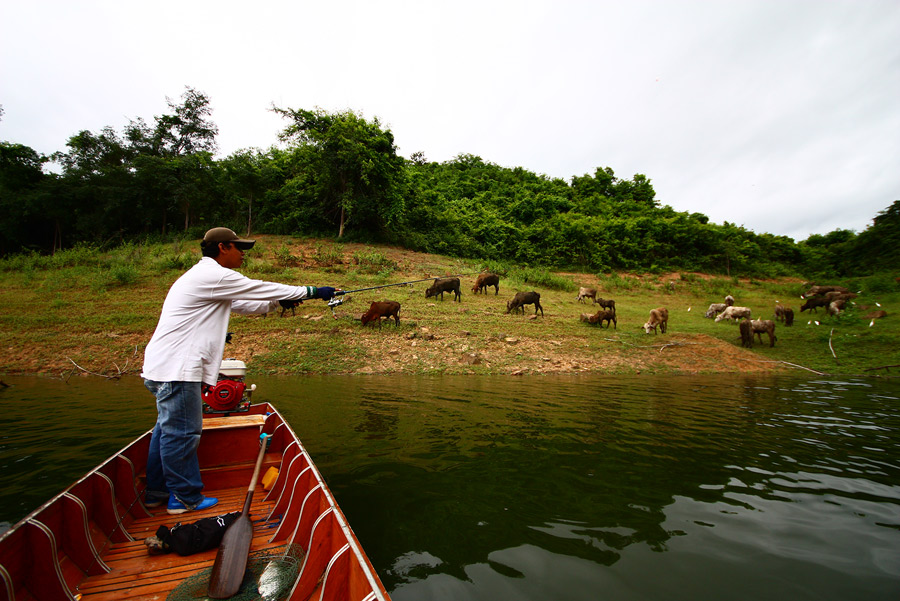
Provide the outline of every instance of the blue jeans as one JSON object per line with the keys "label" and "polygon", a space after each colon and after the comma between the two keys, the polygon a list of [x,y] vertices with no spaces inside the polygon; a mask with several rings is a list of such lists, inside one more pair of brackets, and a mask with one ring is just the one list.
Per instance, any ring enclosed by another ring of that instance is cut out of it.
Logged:
{"label": "blue jeans", "polygon": [[171,493],[188,508],[194,507],[204,499],[201,493],[203,487],[197,454],[202,428],[201,382],[157,382],[145,379],[145,386],[156,398],[158,417],[151,439],[146,470],[147,486],[144,498],[148,501],[166,501]]}

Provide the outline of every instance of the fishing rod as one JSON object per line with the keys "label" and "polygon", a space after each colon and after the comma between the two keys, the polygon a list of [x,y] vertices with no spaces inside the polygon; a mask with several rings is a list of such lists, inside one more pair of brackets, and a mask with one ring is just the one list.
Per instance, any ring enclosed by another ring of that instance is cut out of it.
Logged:
{"label": "fishing rod", "polygon": [[416,283],[440,279],[440,277],[461,277],[468,274],[458,274],[445,276],[432,277],[397,283],[375,286],[351,290],[335,290],[334,297],[326,303],[334,315],[334,308],[342,304],[346,300],[338,297],[353,293],[397,286],[409,285]]}

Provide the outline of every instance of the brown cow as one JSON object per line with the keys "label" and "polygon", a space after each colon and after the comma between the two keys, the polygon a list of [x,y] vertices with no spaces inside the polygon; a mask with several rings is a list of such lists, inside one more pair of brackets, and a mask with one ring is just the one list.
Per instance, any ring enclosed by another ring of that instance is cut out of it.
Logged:
{"label": "brown cow", "polygon": [[770,343],[770,347],[774,347],[776,338],[775,333],[775,323],[771,320],[764,320],[761,319],[757,320],[752,320],[751,323],[752,332],[758,336],[760,344],[762,343],[761,334],[764,332],[768,334]]}
{"label": "brown cow", "polygon": [[753,336],[752,325],[749,319],[742,319],[739,324],[739,328],[742,346],[749,348],[752,348],[753,344]]}
{"label": "brown cow", "polygon": [[576,300],[583,303],[585,298],[589,298],[595,301],[596,299],[597,290],[592,288],[580,287],[577,295]]}
{"label": "brown cow", "polygon": [[381,318],[386,317],[388,318],[393,317],[395,320],[395,326],[399,326],[399,311],[401,307],[400,303],[395,301],[376,301],[371,303],[369,310],[361,316],[361,321],[363,326],[372,321],[377,321],[380,329],[381,327]]}
{"label": "brown cow", "polygon": [[499,275],[488,273],[483,273],[478,275],[472,288],[472,292],[477,294],[479,292],[486,294],[487,287],[491,286],[495,286],[495,295],[499,294]]}
{"label": "brown cow", "polygon": [[817,307],[828,307],[829,301],[823,297],[814,296],[814,297],[809,298],[802,304],[800,309],[801,313],[806,310],[809,310],[817,312]]}
{"label": "brown cow", "polygon": [[604,299],[599,297],[594,299],[594,302],[604,308],[610,310],[614,315],[616,312],[616,305],[615,300],[611,299]]}
{"label": "brown cow", "polygon": [[454,300],[461,302],[460,282],[459,278],[444,278],[440,279],[435,279],[434,283],[425,292],[426,299],[439,294],[441,295],[441,299],[443,302],[443,292],[453,292],[455,295]]}
{"label": "brown cow", "polygon": [[599,324],[602,329],[603,325],[602,321],[606,321],[608,327],[611,321],[617,330],[617,319],[615,314],[613,311],[606,309],[602,309],[594,314],[581,314],[581,320],[591,324]]}
{"label": "brown cow", "polygon": [[518,292],[511,301],[507,301],[507,314],[513,311],[517,311],[520,307],[524,315],[524,305],[531,304],[535,304],[535,316],[540,309],[542,317],[544,314],[543,309],[540,303],[540,294],[534,291],[529,292]]}
{"label": "brown cow", "polygon": [[657,332],[657,325],[663,334],[667,332],[668,311],[664,306],[651,310],[649,319],[642,327],[648,335],[651,329],[652,329],[655,335]]}

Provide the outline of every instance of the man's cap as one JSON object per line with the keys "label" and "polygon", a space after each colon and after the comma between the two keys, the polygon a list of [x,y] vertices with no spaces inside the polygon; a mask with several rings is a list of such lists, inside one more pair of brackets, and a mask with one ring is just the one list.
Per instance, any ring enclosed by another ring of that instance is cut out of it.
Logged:
{"label": "man's cap", "polygon": [[233,230],[223,227],[217,227],[207,231],[201,243],[202,248],[212,245],[216,245],[219,243],[227,242],[235,244],[240,249],[245,250],[250,249],[255,244],[255,240],[243,239],[238,236]]}

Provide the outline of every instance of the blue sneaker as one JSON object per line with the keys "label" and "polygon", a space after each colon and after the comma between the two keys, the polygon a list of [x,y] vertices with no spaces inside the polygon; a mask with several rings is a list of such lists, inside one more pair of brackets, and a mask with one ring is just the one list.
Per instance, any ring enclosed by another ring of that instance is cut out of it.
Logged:
{"label": "blue sneaker", "polygon": [[203,497],[200,503],[193,507],[189,507],[177,499],[174,494],[170,494],[167,507],[168,514],[175,515],[184,513],[190,511],[204,510],[214,506],[218,503],[218,499],[213,497]]}

